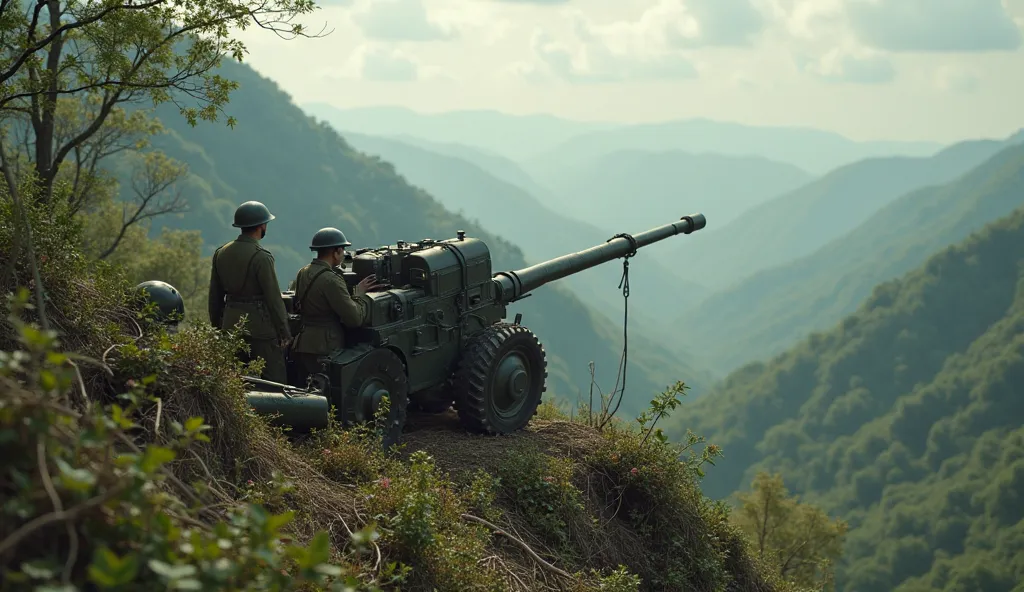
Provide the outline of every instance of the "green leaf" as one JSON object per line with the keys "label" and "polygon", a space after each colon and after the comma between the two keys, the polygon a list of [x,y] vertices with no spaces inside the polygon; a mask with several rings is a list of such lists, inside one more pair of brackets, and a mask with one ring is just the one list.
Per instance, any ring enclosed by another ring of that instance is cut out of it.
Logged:
{"label": "green leaf", "polygon": [[46,390],[55,390],[58,386],[58,381],[53,372],[44,369],[40,374],[40,386]]}
{"label": "green leaf", "polygon": [[75,468],[71,466],[63,459],[58,458],[54,460],[60,472],[60,478],[61,482],[66,488],[78,491],[88,491],[96,482],[96,475],[87,469],[81,468]]}
{"label": "green leaf", "polygon": [[40,580],[52,578],[58,573],[54,567],[40,561],[32,561],[21,564],[21,572],[30,578]]}
{"label": "green leaf", "polygon": [[140,462],[140,469],[146,473],[153,473],[164,464],[176,458],[176,453],[172,450],[168,448],[154,445],[148,445],[145,450],[143,457]]}
{"label": "green leaf", "polygon": [[184,427],[185,431],[190,433],[195,431],[202,427],[204,421],[202,417],[190,417],[185,423]]}
{"label": "green leaf", "polygon": [[311,568],[319,564],[326,563],[330,557],[330,544],[329,537],[326,531],[319,531],[313,538],[308,547],[308,555],[306,558],[306,565],[303,565],[304,568]]}
{"label": "green leaf", "polygon": [[171,581],[187,578],[196,574],[197,570],[193,565],[186,564],[178,565],[172,565],[156,559],[150,559],[147,564],[151,570],[165,579]]}
{"label": "green leaf", "polygon": [[288,511],[281,514],[272,515],[268,517],[264,526],[265,532],[269,534],[275,534],[279,529],[293,520],[294,516],[294,511]]}
{"label": "green leaf", "polygon": [[102,588],[110,588],[125,585],[134,581],[137,575],[139,567],[138,557],[130,553],[122,558],[106,547],[99,547],[94,554],[93,560],[88,569],[89,578],[93,583]]}
{"label": "green leaf", "polygon": [[314,571],[320,574],[333,577],[337,577],[341,575],[343,571],[339,566],[331,564],[323,563],[314,567]]}
{"label": "green leaf", "polygon": [[172,589],[183,590],[202,590],[202,585],[200,581],[192,578],[185,579],[181,579],[174,582],[171,586]]}

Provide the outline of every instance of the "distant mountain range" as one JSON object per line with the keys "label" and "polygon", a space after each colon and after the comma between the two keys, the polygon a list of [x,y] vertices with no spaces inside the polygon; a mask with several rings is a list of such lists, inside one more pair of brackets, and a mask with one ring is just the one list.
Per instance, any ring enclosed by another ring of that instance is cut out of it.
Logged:
{"label": "distant mountain range", "polygon": [[575,121],[549,115],[515,115],[486,110],[421,113],[402,107],[384,106],[342,109],[323,103],[311,103],[300,106],[308,113],[346,131],[379,136],[411,136],[434,142],[463,144],[503,155],[525,165],[525,170],[544,185],[565,167],[578,165],[620,150],[641,150],[659,152],[676,150],[737,156],[759,156],[794,165],[816,176],[845,164],[873,156],[905,155],[927,156],[941,149],[942,145],[929,142],[856,142],[836,133],[801,127],[755,126],[703,119],[637,124],[623,124]]}
{"label": "distant mountain range", "polygon": [[618,150],[562,169],[557,176],[545,180],[558,202],[550,204],[563,214],[572,215],[610,231],[619,228],[646,228],[664,223],[680,215],[698,212],[705,214],[710,222],[706,233],[717,233],[740,214],[759,204],[811,181],[813,177],[797,167],[758,156],[738,156],[704,153],[699,154],[675,150],[660,152],[644,150]]}
{"label": "distant mountain range", "polygon": [[[876,285],[896,277],[920,265],[932,254],[1024,204],[1024,144],[1000,142],[977,142],[951,148],[946,154],[959,153],[961,165],[987,153],[995,153],[982,163],[945,185],[934,185],[911,191],[881,208],[860,225],[807,256],[787,264],[758,272],[732,289],[713,294],[693,312],[681,316],[676,326],[691,331],[715,369],[723,373],[747,362],[775,355],[812,332],[824,330],[855,310]],[[949,162],[947,172],[957,167]]]}
{"label": "distant mountain range", "polygon": [[982,140],[959,143],[928,157],[892,157],[867,159],[843,166],[793,191],[766,201],[739,214],[736,219],[716,232],[696,237],[691,244],[677,246],[673,258],[689,257],[691,273],[712,290],[728,288],[751,275],[810,254],[834,239],[855,229],[881,208],[905,193],[922,187],[949,182],[989,158],[1009,141]]}

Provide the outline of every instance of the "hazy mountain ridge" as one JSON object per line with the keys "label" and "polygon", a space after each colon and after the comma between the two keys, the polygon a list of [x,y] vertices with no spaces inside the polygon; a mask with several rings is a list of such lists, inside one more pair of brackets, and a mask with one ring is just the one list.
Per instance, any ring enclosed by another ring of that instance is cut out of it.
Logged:
{"label": "hazy mountain ridge", "polygon": [[739,156],[672,150],[660,152],[636,149],[621,149],[562,169],[558,176],[545,180],[559,201],[558,211],[584,219],[593,225],[608,229],[626,223],[629,227],[644,228],[663,223],[665,217],[700,212],[708,217],[707,233],[718,232],[734,218],[750,208],[811,181],[812,176],[797,167],[758,156]]}
{"label": "hazy mountain ridge", "polygon": [[301,105],[303,110],[319,119],[328,121],[337,128],[363,134],[384,136],[407,135],[435,142],[461,144],[479,147],[515,159],[527,158],[557,145],[579,134],[595,130],[617,128],[619,124],[600,122],[573,121],[546,114],[516,115],[489,110],[467,110],[436,113],[423,113],[396,106],[379,106],[342,109],[323,103],[309,103]]}
{"label": "hazy mountain ridge", "polygon": [[924,188],[908,193],[884,207],[857,228],[798,261],[758,273],[737,286],[706,299],[693,314],[680,319],[677,325],[687,327],[698,335],[709,360],[715,360],[717,370],[725,372],[752,360],[774,356],[807,334],[827,328],[855,310],[876,285],[899,276],[923,263],[932,253],[962,239],[988,223],[1024,204],[1024,146],[1018,145],[1004,149],[949,184]]}
{"label": "hazy mountain ridge", "polygon": [[730,288],[753,274],[785,264],[812,253],[834,239],[851,231],[893,200],[915,189],[949,182],[983,162],[1015,139],[987,140],[963,142],[945,149],[931,157],[919,158],[907,157],[871,158],[842,167],[791,192],[774,198],[748,210],[718,232],[696,237],[692,244],[677,247],[679,257],[690,257],[692,272],[713,290]]}
{"label": "hazy mountain ridge", "polygon": [[526,162],[527,169],[541,179],[547,178],[553,168],[597,158],[616,150],[639,149],[659,152],[672,150],[695,151],[737,156],[758,156],[794,165],[814,175],[819,175],[848,163],[870,157],[897,155],[931,155],[941,148],[940,144],[929,142],[855,141],[836,133],[806,127],[784,126],[755,126],[703,118],[629,125],[607,130],[597,130],[581,134]]}
{"label": "hazy mountain ridge", "polygon": [[782,472],[792,490],[848,519],[852,527],[838,589],[848,592],[863,590],[968,590],[984,592],[1016,589],[1024,574],[1024,505],[1019,504],[1024,485],[1024,407],[1019,391],[1024,373],[1024,207],[941,251],[916,270],[879,286],[858,310],[827,332],[814,334],[768,363],[754,363],[736,371],[706,397],[685,405],[674,423],[677,433],[687,427],[723,447],[725,460],[710,470],[703,486],[713,498],[739,489],[758,468]]}
{"label": "hazy mountain ridge", "polygon": [[[516,269],[526,265],[519,248],[446,209],[425,192],[406,184],[391,164],[353,150],[331,127],[317,123],[296,107],[277,85],[244,66],[224,63],[224,74],[242,85],[232,96],[229,112],[239,119],[234,130],[219,124],[202,123],[191,129],[173,106],[163,106],[156,112],[172,133],[156,138],[155,146],[190,165],[194,190],[188,193],[192,210],[182,218],[165,220],[167,226],[202,230],[208,252],[237,234],[229,225],[234,208],[243,200],[262,200],[277,215],[264,242],[276,257],[278,278],[284,286],[311,257],[307,244],[315,230],[327,225],[339,226],[356,247],[392,244],[398,239],[451,238],[459,228],[486,241],[492,252],[494,269]],[[611,321],[595,318],[589,309],[556,283],[535,292],[534,296],[510,307],[509,314],[524,312],[524,323],[536,332],[547,349],[551,363],[550,387],[569,399],[589,384],[588,362],[595,360],[601,384],[611,383],[621,355],[621,341],[607,338],[616,331]],[[627,405],[645,405],[651,394],[664,388],[668,374],[680,379],[682,362],[635,333],[631,341],[631,392],[636,394]],[[641,368],[659,369],[661,376],[649,377]],[[262,113],[274,113],[274,118],[264,118]]]}
{"label": "hazy mountain ridge", "polygon": [[[445,143],[426,140],[405,134],[394,136],[377,136],[385,137],[426,150],[464,160],[473,164],[496,178],[521,188],[538,200],[545,204],[553,197],[549,188],[543,186],[534,179],[514,161],[501,155],[482,148],[456,143]],[[344,135],[346,130],[339,130]]]}

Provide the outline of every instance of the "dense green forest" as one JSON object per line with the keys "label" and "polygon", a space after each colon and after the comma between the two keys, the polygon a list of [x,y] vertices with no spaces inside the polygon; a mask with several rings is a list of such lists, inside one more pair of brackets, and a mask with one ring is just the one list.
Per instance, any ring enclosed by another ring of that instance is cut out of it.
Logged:
{"label": "dense green forest", "polygon": [[[170,104],[162,106],[155,113],[168,132],[153,138],[153,146],[187,166],[189,175],[179,189],[189,208],[177,217],[165,216],[154,222],[154,233],[162,227],[200,231],[205,254],[237,234],[229,225],[236,204],[252,199],[261,201],[278,214],[263,242],[275,255],[278,275],[283,287],[309,259],[308,241],[315,231],[328,224],[341,228],[355,247],[393,244],[397,240],[453,237],[459,228],[486,241],[491,248],[494,271],[526,267],[522,249],[509,243],[519,237],[499,237],[463,217],[453,214],[420,188],[410,185],[392,163],[356,151],[327,124],[316,122],[296,107],[286,93],[247,66],[227,63],[222,66],[224,74],[241,85],[231,97],[231,113],[239,121],[234,129],[204,121],[191,128]],[[611,320],[588,307],[558,283],[538,289],[531,298],[510,307],[510,315],[523,311],[525,324],[536,332],[549,353],[549,389],[568,402],[575,403],[580,393],[587,394],[590,385],[589,362],[595,361],[598,385],[608,392],[613,386],[621,355],[621,315]],[[651,394],[682,378],[698,393],[713,377],[635,330],[629,340],[630,349],[625,408],[631,413],[641,409]],[[604,286],[613,297],[619,292],[615,281]],[[621,268],[621,263],[609,262],[606,267]]]}
{"label": "dense green forest", "polygon": [[[956,244],[941,250],[915,271],[879,285],[858,309],[829,331],[811,334],[797,346],[767,362],[750,364],[736,371],[704,399],[683,404],[675,432],[690,428],[722,446],[724,459],[709,471],[704,486],[712,497],[726,496],[742,488],[759,469],[779,471],[792,491],[850,522],[850,533],[837,579],[840,590],[956,591],[1003,592],[1024,590],[1024,502],[1024,405],[1020,394],[1024,371],[1024,209],[1018,209]],[[948,220],[948,226],[926,226],[936,242],[944,239],[957,223],[974,211],[994,214],[1019,201],[1021,148],[1008,149],[978,170],[993,174],[986,182],[961,186],[961,206],[937,200],[949,189],[919,194],[923,222],[932,216]],[[909,217],[894,224],[907,230],[919,220]]]}
{"label": "dense green forest", "polygon": [[1018,144],[1005,148],[954,181],[912,191],[881,208],[865,222],[813,253],[792,263],[758,273],[738,285],[702,302],[695,312],[684,315],[676,324],[691,331],[716,370],[725,373],[747,362],[774,356],[812,332],[826,329],[856,309],[876,285],[917,267],[936,251],[961,240],[979,228],[1024,204],[1024,146]]}

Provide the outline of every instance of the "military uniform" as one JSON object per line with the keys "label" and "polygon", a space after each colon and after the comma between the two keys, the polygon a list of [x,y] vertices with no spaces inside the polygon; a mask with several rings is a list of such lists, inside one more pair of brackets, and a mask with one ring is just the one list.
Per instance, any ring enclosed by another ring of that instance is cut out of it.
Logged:
{"label": "military uniform", "polygon": [[283,383],[287,380],[284,352],[278,341],[291,338],[287,314],[276,275],[274,257],[253,238],[241,234],[235,240],[220,247],[214,254],[211,269],[209,297],[209,312],[211,324],[224,330],[231,330],[243,314],[247,316],[244,337],[250,347],[250,360],[258,356],[266,361],[262,378]]}
{"label": "military uniform", "polygon": [[368,313],[364,302],[353,298],[343,277],[325,261],[316,259],[301,269],[295,278],[295,302],[302,321],[302,328],[292,349],[302,382],[309,373],[320,372],[319,357],[344,347],[344,326],[354,327],[362,325]]}

